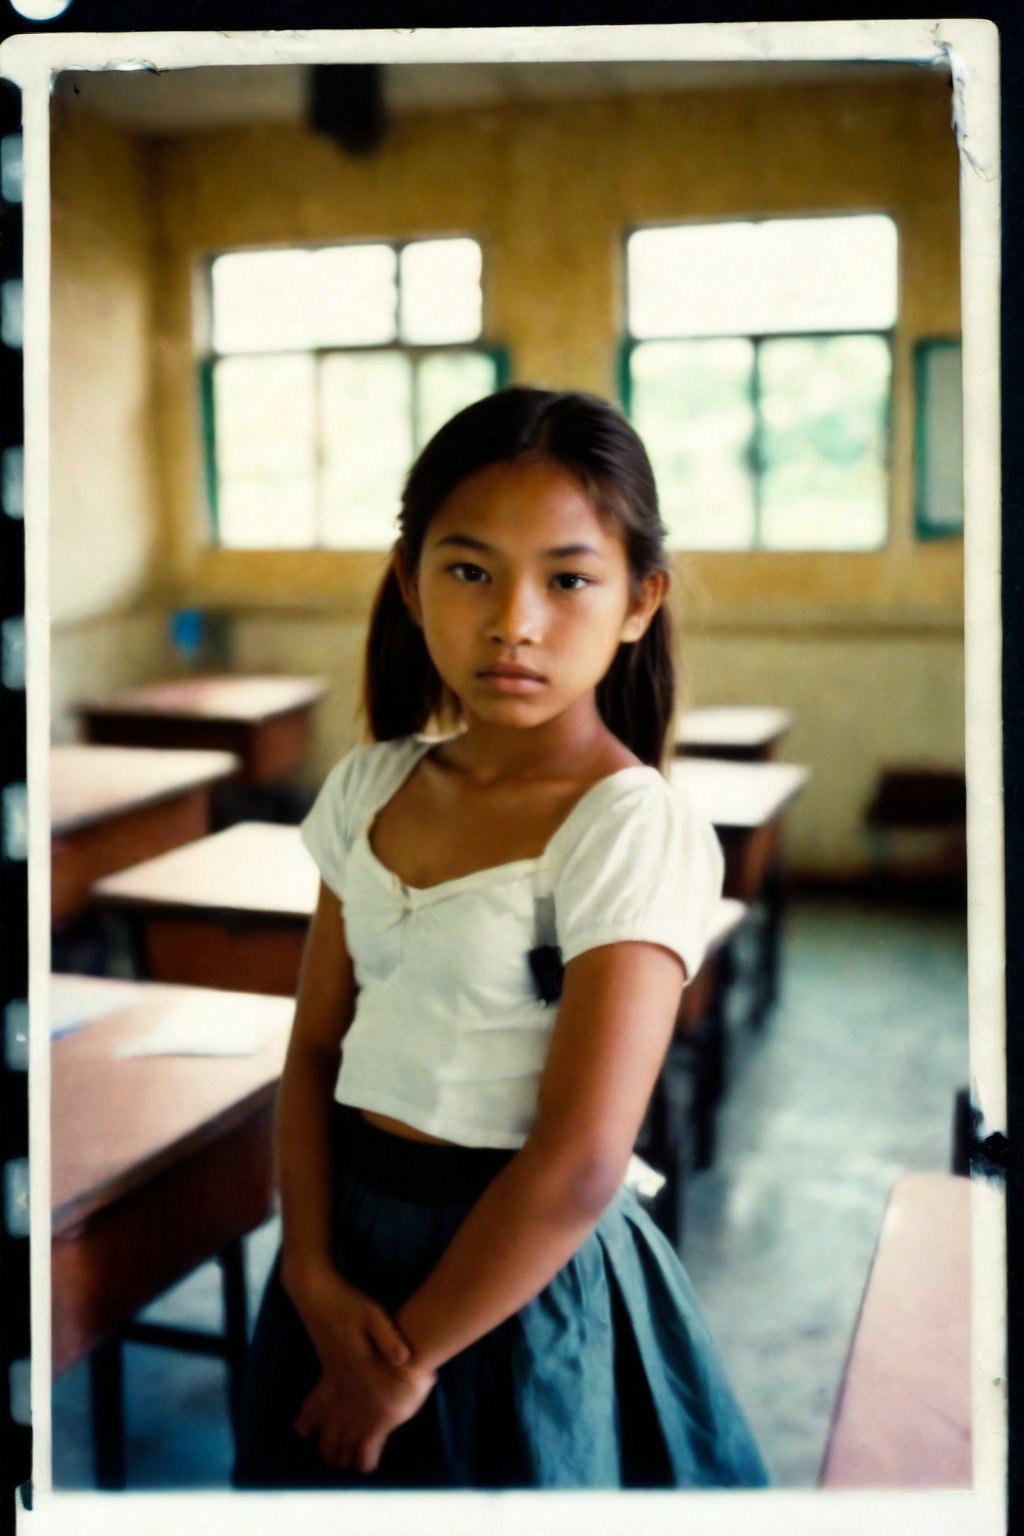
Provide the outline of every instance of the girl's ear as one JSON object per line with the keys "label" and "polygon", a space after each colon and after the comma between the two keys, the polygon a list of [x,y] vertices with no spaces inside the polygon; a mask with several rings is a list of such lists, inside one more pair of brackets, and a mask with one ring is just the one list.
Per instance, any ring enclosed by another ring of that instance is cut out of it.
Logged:
{"label": "girl's ear", "polygon": [[417,581],[415,573],[410,571],[402,542],[399,540],[395,546],[393,554],[393,566],[402,597],[411,618],[418,627],[422,628],[422,620]]}
{"label": "girl's ear", "polygon": [[670,578],[667,571],[652,571],[641,580],[639,591],[624,621],[620,634],[620,642],[634,643],[642,638],[668,593]]}

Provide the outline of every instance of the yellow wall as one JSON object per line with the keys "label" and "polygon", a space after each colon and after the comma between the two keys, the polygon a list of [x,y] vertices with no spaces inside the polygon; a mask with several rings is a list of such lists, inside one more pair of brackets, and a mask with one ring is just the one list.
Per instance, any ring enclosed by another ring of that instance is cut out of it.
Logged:
{"label": "yellow wall", "polygon": [[53,452],[51,456],[50,593],[52,628],[51,700],[55,736],[70,735],[69,700],[134,682],[165,668],[164,615],[147,601],[155,570],[159,531],[152,391],[151,346],[153,278],[149,189],[144,154],[130,138],[83,119],[72,132],[56,131],[52,167],[52,348],[50,378]]}
{"label": "yellow wall", "polygon": [[811,765],[815,778],[791,822],[793,861],[813,868],[852,869],[864,855],[859,815],[880,761],[924,755],[962,761],[962,548],[956,540],[920,546],[912,532],[912,344],[919,334],[955,334],[959,326],[957,176],[946,82],[923,71],[919,79],[750,89],[427,113],[396,120],[380,153],[357,160],[294,124],[192,134],[148,146],[157,274],[153,363],[160,431],[159,486],[173,592],[182,600],[231,609],[235,664],[243,668],[326,670],[337,688],[322,714],[312,778],[353,738],[354,671],[379,555],[216,551],[205,547],[200,430],[195,380],[195,278],[204,254],[237,245],[469,232],[485,246],[486,336],[510,347],[516,378],[613,394],[621,312],[623,229],[630,224],[684,218],[863,209],[888,211],[899,225],[901,259],[900,325],[896,339],[891,538],[874,554],[701,554],[682,562],[678,587],[695,698],[793,703],[801,714],[789,754]]}

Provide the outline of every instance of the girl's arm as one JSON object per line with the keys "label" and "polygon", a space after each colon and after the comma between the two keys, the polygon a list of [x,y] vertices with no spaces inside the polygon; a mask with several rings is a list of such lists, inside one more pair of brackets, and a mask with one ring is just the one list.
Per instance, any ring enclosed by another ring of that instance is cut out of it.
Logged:
{"label": "girl's arm", "polygon": [[567,965],[562,998],[541,1083],[536,1122],[522,1149],[490,1184],[464,1220],[433,1271],[396,1314],[396,1322],[412,1348],[414,1366],[431,1371],[509,1317],[540,1292],[581,1245],[620,1186],[674,1026],[684,975],[683,962],[671,952],[653,944],[629,942],[588,950]]}
{"label": "girl's arm", "polygon": [[376,1416],[376,1406],[382,1397],[405,1418],[417,1407],[432,1386],[431,1373],[420,1373],[414,1385],[399,1375],[410,1351],[385,1310],[343,1278],[332,1259],[330,1214],[331,1194],[330,1121],[342,1041],[354,1014],[356,987],[338,898],[323,883],[304,951],[295,1016],[277,1102],[276,1147],[283,1227],[281,1279],[317,1350],[324,1373],[315,1391],[316,1414],[304,1410],[296,1426],[302,1434],[317,1430],[320,1450],[326,1460],[347,1462],[353,1452],[336,1407],[341,1399]]}
{"label": "girl's arm", "polygon": [[330,1233],[330,1116],[343,1039],[354,1013],[356,991],[352,964],[345,940],[344,921],[337,896],[321,881],[318,901],[303,953],[294,1020],[278,1095],[276,1114],[276,1161],[282,1208],[282,1283],[301,1313],[303,1297],[323,1275],[332,1273]]}

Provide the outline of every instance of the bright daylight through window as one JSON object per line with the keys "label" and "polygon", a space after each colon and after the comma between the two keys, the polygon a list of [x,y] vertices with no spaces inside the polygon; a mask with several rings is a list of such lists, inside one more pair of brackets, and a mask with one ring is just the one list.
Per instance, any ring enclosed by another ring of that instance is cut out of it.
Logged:
{"label": "bright daylight through window", "polygon": [[897,240],[895,223],[881,214],[652,227],[630,233],[626,242],[627,312],[623,389],[627,409],[650,450],[673,543],[695,549],[866,550],[884,544],[888,525],[888,450],[893,331],[897,315]]}
{"label": "bright daylight through window", "polygon": [[461,237],[393,244],[363,244],[224,253],[209,265],[210,350],[201,368],[212,524],[216,543],[233,548],[377,548],[393,542],[402,479],[415,454],[444,419],[503,383],[503,355],[482,343],[481,250],[477,240]]}

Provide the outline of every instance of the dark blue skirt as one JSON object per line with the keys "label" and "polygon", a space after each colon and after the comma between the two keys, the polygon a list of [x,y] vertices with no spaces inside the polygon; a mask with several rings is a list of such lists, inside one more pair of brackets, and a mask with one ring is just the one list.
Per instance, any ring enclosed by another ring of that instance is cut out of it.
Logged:
{"label": "dark blue skirt", "polygon": [[[533,1301],[441,1368],[435,1388],[419,1413],[390,1436],[375,1474],[340,1471],[321,1462],[314,1439],[303,1439],[291,1428],[302,1402],[321,1375],[318,1356],[279,1279],[280,1254],[269,1277],[251,1345],[233,1476],[239,1488],[711,1488],[764,1486],[768,1478],[754,1439],[726,1382],[692,1288],[668,1242],[626,1188],[622,1190],[575,1255]],[[347,1278],[393,1313],[427,1276],[479,1194],[513,1153],[431,1145],[392,1136],[371,1125],[356,1111],[336,1106],[332,1123],[334,1259]]]}

